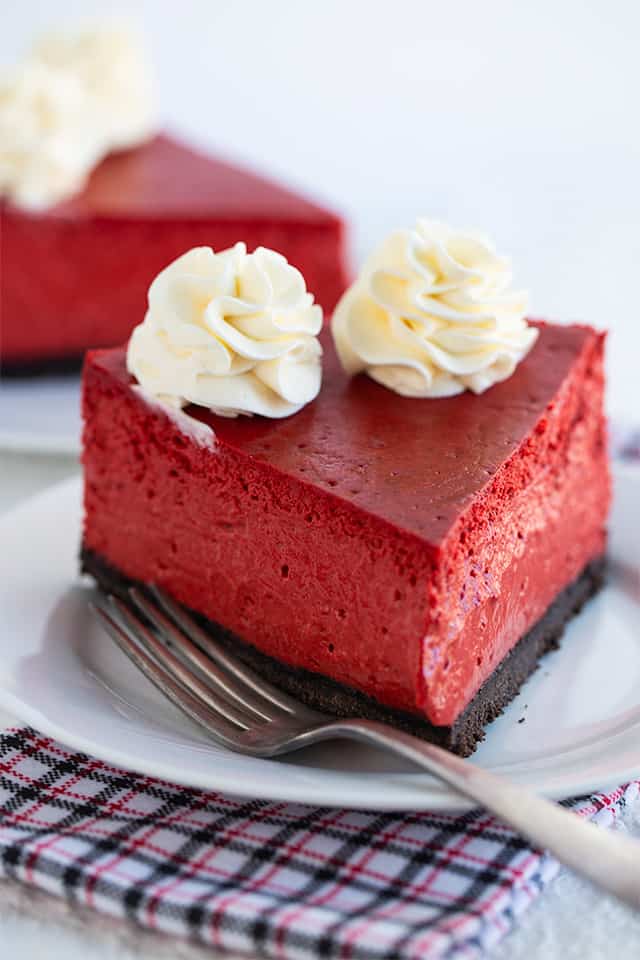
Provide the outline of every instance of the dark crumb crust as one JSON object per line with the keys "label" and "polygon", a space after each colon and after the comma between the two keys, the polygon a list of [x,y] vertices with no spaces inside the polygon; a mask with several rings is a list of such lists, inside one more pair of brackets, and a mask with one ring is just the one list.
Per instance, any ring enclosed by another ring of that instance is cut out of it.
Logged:
{"label": "dark crumb crust", "polygon": [[82,368],[84,357],[84,353],[68,356],[26,359],[17,361],[10,361],[0,360],[0,376],[8,379],[31,378],[53,375],[66,375],[79,374]]}
{"label": "dark crumb crust", "polygon": [[[485,727],[500,715],[538,665],[542,655],[558,647],[566,624],[604,584],[606,563],[604,557],[599,557],[588,564],[577,578],[555,600],[541,619],[516,645],[488,679],[452,726],[435,726],[417,715],[387,707],[367,695],[324,676],[304,669],[290,667],[262,653],[226,629],[196,613],[195,617],[216,639],[265,678],[310,706],[337,717],[359,717],[382,721],[444,747],[461,756],[469,756],[485,736]],[[122,597],[133,583],[94,551],[83,547],[81,553],[81,569],[92,576],[102,588]]]}

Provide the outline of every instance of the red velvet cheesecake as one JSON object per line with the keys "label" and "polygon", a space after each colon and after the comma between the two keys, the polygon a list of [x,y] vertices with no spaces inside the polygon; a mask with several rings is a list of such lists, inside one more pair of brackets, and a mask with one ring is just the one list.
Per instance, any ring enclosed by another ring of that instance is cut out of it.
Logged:
{"label": "red velvet cheesecake", "polygon": [[[603,405],[603,336],[588,327],[540,324],[537,342],[510,376],[479,395],[466,392],[430,401],[401,396],[364,376],[347,377],[325,335],[324,381],[320,395],[292,418],[222,418],[196,405],[177,412],[147,399],[127,372],[124,349],[90,352],[84,366],[85,516],[82,565],[107,589],[122,592],[135,582],[157,582],[265,675],[313,705],[334,713],[387,719],[464,754],[472,752],[487,723],[503,710],[546,651],[557,645],[565,623],[601,584],[610,490]],[[126,299],[129,321],[143,292],[133,282]],[[327,236],[340,234],[335,220],[326,222]],[[337,294],[337,283],[321,295],[327,303]],[[133,246],[141,234],[121,228]],[[147,222],[146,235],[153,247],[155,234]],[[151,150],[173,149],[160,141]]]}
{"label": "red velvet cheesecake", "polygon": [[346,283],[342,222],[336,215],[266,179],[197,152],[163,135],[128,151],[111,154],[96,167],[80,194],[37,213],[0,203],[0,231],[2,238],[1,328],[0,353],[4,373],[63,366],[77,361],[87,347],[121,344],[144,313],[149,278],[190,246],[209,245],[218,251],[243,239],[251,248],[261,245],[279,249],[305,276],[318,301],[327,311],[333,308]]}

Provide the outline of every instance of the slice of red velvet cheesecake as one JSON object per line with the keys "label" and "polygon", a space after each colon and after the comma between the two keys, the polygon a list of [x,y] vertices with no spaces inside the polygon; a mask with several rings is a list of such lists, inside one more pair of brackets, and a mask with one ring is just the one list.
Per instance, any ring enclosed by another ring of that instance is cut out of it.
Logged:
{"label": "slice of red velvet cheesecake", "polygon": [[186,249],[203,245],[224,249],[240,241],[279,248],[306,275],[320,304],[331,310],[344,287],[343,226],[338,216],[266,179],[196,151],[165,136],[156,136],[152,72],[140,38],[125,25],[105,24],[73,31],[51,32],[39,38],[25,57],[0,79],[0,232],[2,236],[1,330],[0,357],[5,374],[75,365],[87,347],[114,345],[126,339],[143,314],[149,279]]}
{"label": "slice of red velvet cheesecake", "polygon": [[227,419],[195,404],[179,411],[144,394],[127,371],[125,349],[90,352],[84,366],[84,435],[85,513],[81,566],[106,588],[120,593],[135,582],[156,582],[197,615],[240,655],[285,689],[329,713],[387,719],[464,754],[470,754],[488,722],[503,710],[546,651],[557,645],[565,623],[601,584],[610,491],[603,406],[603,335],[587,327],[537,324],[538,339],[507,378],[476,395],[468,390],[435,400],[403,396],[364,376],[350,378],[341,367],[327,335],[324,339],[324,382],[318,397],[292,417]]}
{"label": "slice of red velvet cheesecake", "polygon": [[168,137],[162,135],[132,149],[110,154],[93,171],[83,189],[72,197],[46,209],[30,210],[0,202],[0,232],[2,236],[2,282],[0,286],[0,313],[3,319],[0,352],[3,373],[26,372],[76,364],[87,347],[115,345],[126,339],[144,312],[149,279],[187,248],[205,244],[221,250],[243,239],[252,247],[263,245],[280,250],[305,276],[320,305],[331,311],[346,284],[343,223],[336,215],[269,180],[192,149]]}

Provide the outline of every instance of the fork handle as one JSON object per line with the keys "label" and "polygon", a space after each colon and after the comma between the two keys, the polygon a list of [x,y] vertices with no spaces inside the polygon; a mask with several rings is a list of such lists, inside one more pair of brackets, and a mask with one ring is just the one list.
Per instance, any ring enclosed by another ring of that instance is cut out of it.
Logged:
{"label": "fork handle", "polygon": [[609,830],[601,829],[560,806],[436,746],[378,722],[363,720],[345,720],[326,725],[331,737],[346,737],[381,747],[412,761],[495,815],[526,838],[535,846],[548,850],[563,864],[585,877],[599,887],[636,908],[640,908],[640,844]]}

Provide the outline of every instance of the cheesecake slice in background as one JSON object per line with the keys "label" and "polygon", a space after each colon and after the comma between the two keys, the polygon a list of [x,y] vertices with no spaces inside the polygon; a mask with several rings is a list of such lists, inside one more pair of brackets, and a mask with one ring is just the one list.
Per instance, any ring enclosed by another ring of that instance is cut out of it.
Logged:
{"label": "cheesecake slice in background", "polygon": [[346,284],[344,225],[337,215],[262,177],[196,151],[167,136],[159,136],[135,148],[107,156],[91,174],[85,188],[69,199],[41,211],[0,204],[0,227],[3,249],[3,279],[0,289],[2,324],[0,355],[3,373],[22,373],[78,365],[85,348],[114,345],[125,341],[144,313],[150,278],[188,248],[205,244],[219,250],[244,240],[250,247],[265,246],[277,249],[304,273],[321,306],[331,311]]}

